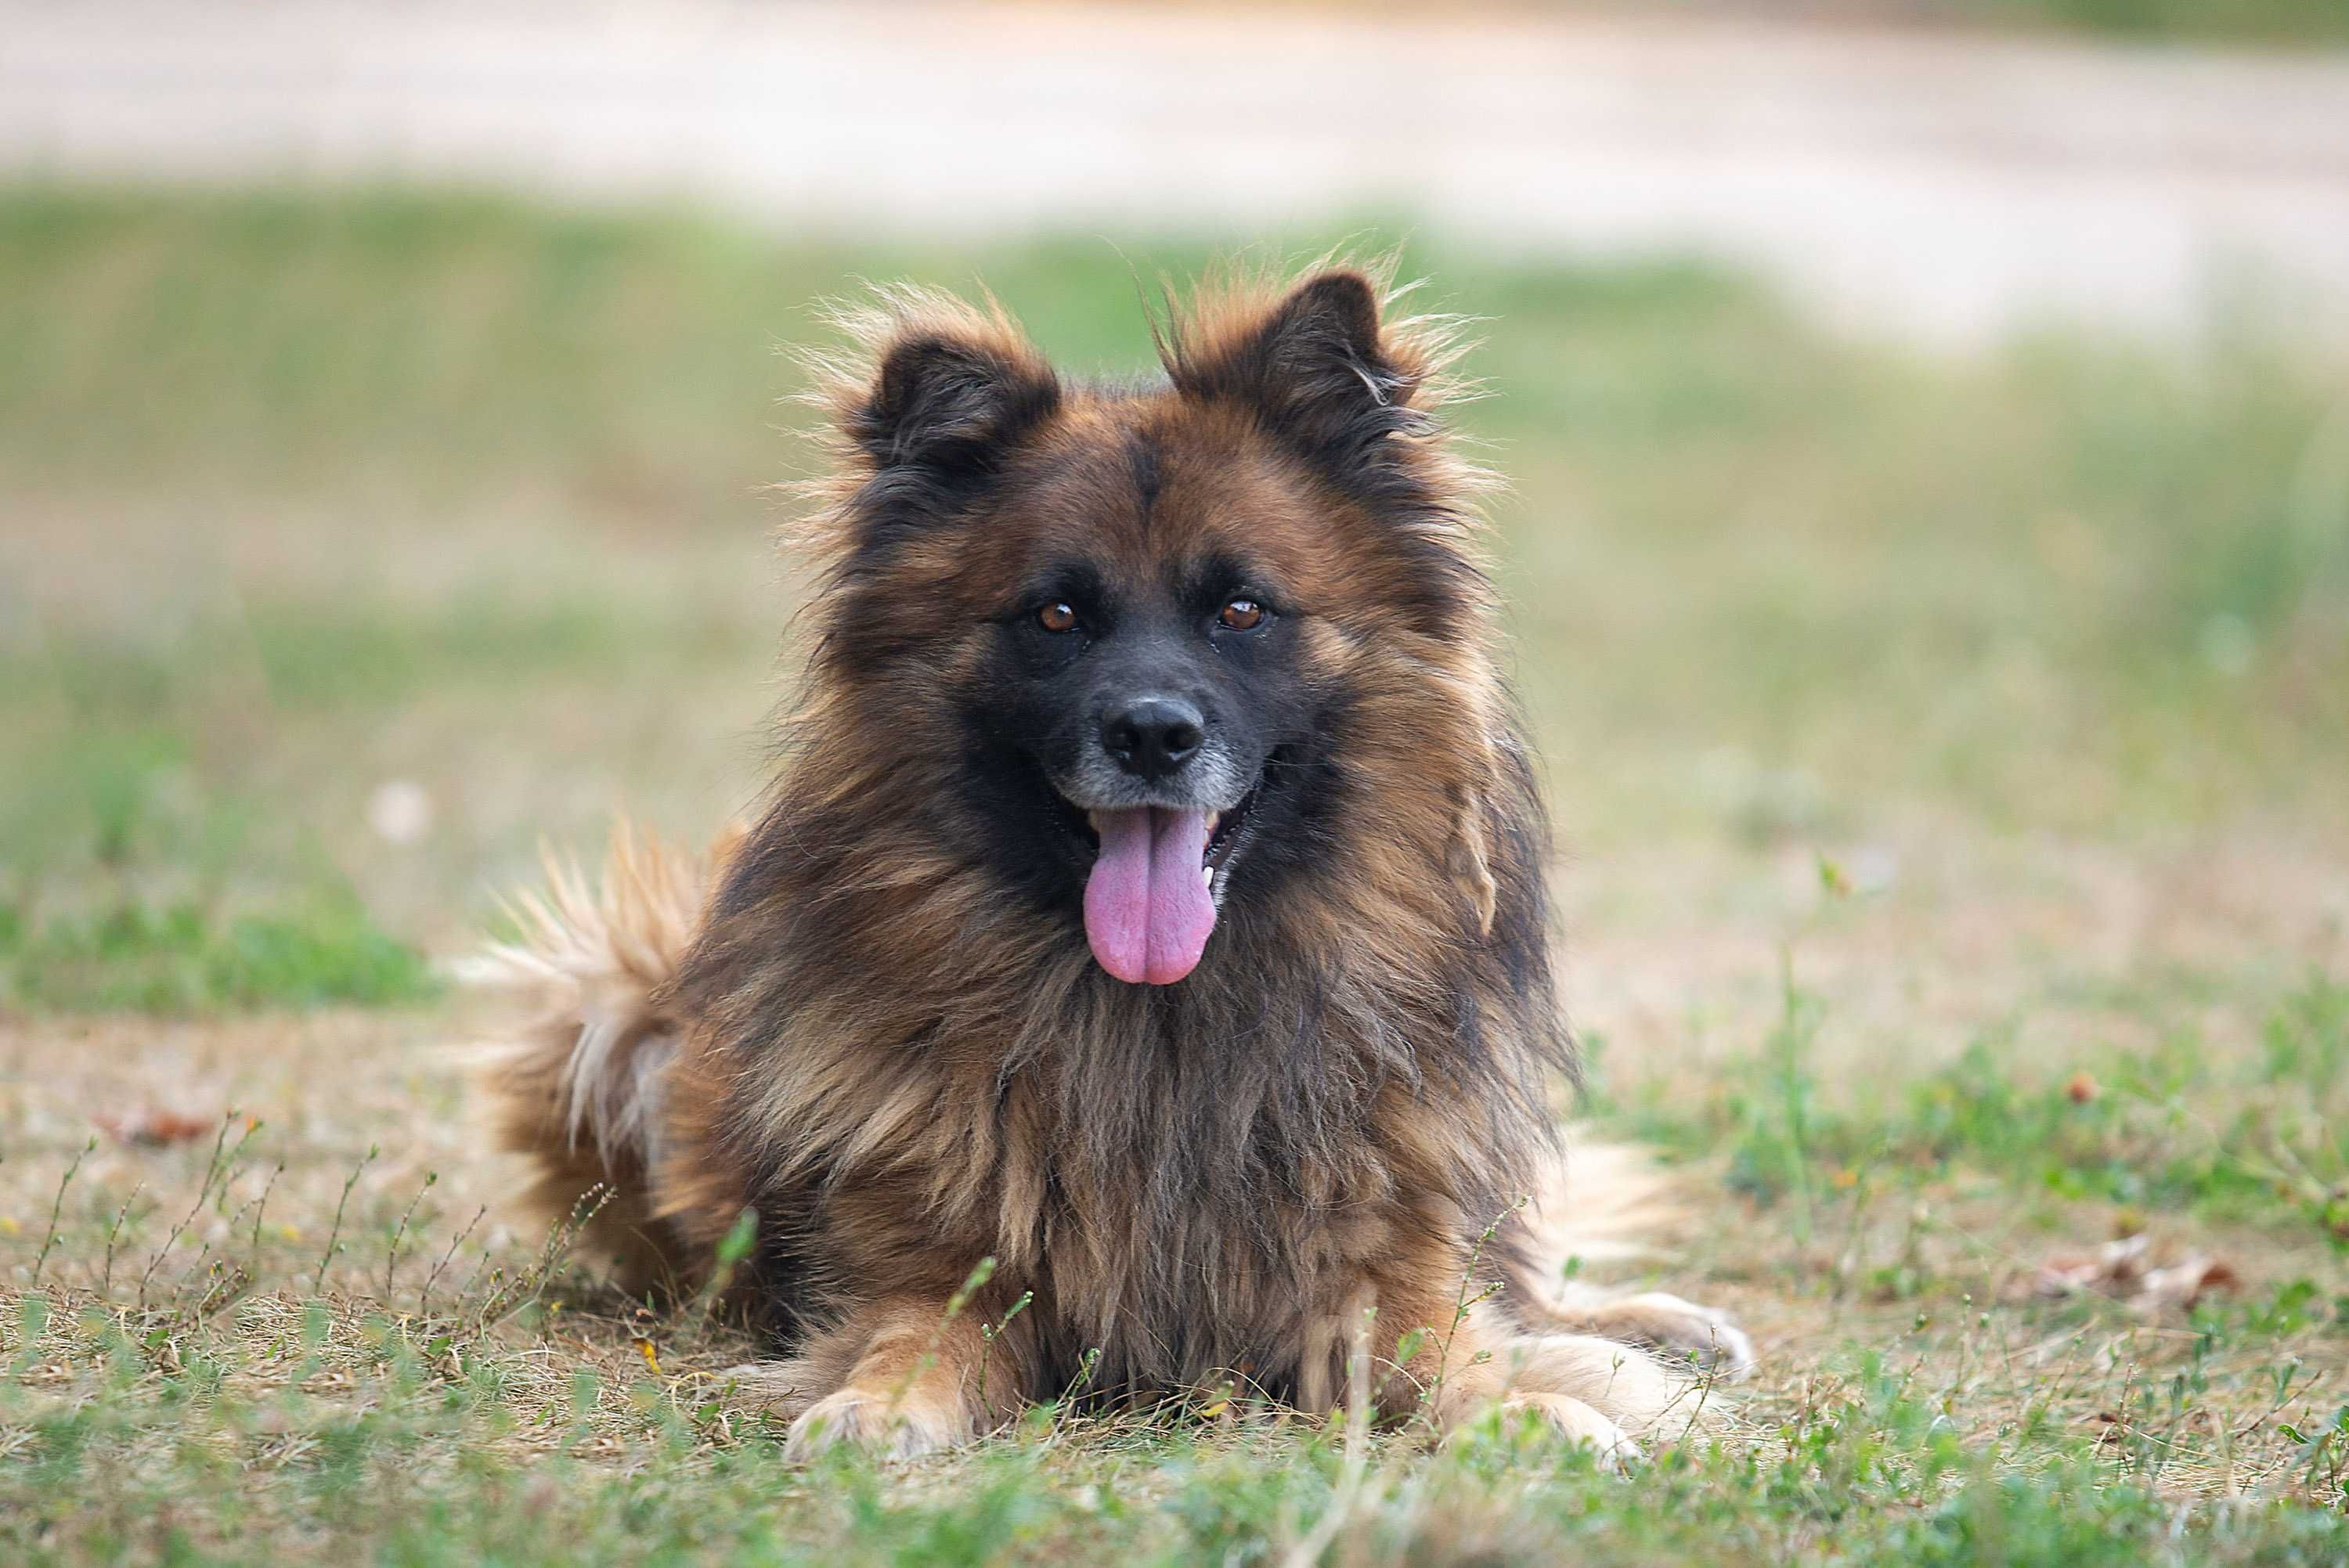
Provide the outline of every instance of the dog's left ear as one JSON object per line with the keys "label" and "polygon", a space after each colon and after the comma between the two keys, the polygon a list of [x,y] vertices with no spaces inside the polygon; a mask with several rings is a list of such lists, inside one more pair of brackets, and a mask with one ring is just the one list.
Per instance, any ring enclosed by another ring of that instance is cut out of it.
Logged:
{"label": "dog's left ear", "polygon": [[1411,407],[1418,376],[1392,352],[1382,329],[1379,293],[1370,278],[1356,270],[1339,270],[1316,274],[1293,289],[1258,324],[1218,346],[1186,345],[1174,370],[1178,386],[1197,396],[1245,398],[1261,409],[1270,426],[1313,455],[1344,469],[1372,457],[1389,436],[1417,433],[1426,427],[1425,416]]}

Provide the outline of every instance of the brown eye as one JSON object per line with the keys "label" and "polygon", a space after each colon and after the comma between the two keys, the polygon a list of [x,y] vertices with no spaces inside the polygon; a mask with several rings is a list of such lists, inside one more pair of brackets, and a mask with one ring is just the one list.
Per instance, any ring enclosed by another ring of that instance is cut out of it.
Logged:
{"label": "brown eye", "polygon": [[1264,617],[1264,612],[1259,603],[1245,598],[1236,598],[1226,604],[1219,613],[1219,622],[1227,628],[1244,631],[1252,629],[1260,624]]}
{"label": "brown eye", "polygon": [[1075,630],[1079,620],[1073,607],[1064,602],[1055,602],[1041,608],[1037,614],[1037,623],[1046,631],[1058,634]]}

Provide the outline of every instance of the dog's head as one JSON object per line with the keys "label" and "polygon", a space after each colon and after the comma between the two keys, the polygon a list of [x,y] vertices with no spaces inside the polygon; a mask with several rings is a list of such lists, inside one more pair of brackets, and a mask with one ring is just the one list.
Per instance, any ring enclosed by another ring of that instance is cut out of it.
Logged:
{"label": "dog's head", "polygon": [[1485,805],[1504,739],[1485,646],[1489,593],[1468,540],[1467,471],[1447,456],[1432,418],[1448,355],[1431,331],[1389,326],[1370,277],[1336,269],[1281,292],[1234,288],[1175,311],[1159,335],[1164,380],[1135,387],[1074,385],[1057,375],[1004,317],[925,295],[892,295],[861,325],[868,354],[828,386],[841,460],[818,526],[834,572],[822,604],[813,698],[860,737],[871,787],[903,803],[946,853],[970,857],[1011,898],[1066,913],[1104,970],[1124,982],[1173,985],[1214,954],[1216,925],[1306,906],[1316,882],[1441,883],[1471,923],[1493,917]]}

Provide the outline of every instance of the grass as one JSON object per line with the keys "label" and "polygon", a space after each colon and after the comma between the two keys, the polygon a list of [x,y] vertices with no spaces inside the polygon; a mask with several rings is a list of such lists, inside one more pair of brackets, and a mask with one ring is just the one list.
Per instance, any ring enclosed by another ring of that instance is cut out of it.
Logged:
{"label": "grass", "polygon": [[[1490,316],[1468,428],[1514,484],[1495,512],[1521,676],[1558,805],[1570,998],[1599,1068],[1589,1114],[1676,1163],[1689,1207],[1670,1258],[1627,1275],[1734,1309],[1766,1356],[1729,1425],[1620,1480],[1536,1434],[1492,1429],[1443,1452],[1206,1397],[1181,1410],[1041,1410],[1006,1440],[911,1466],[782,1464],[774,1426],[726,1386],[748,1349],[722,1323],[643,1314],[496,1206],[512,1179],[476,1152],[451,1045],[485,1022],[432,979],[547,841],[589,848],[617,807],[693,838],[755,797],[778,641],[802,584],[770,555],[771,483],[800,463],[788,347],[816,331],[805,303],[870,276],[989,283],[1060,356],[1107,370],[1147,353],[1127,261],[1092,240],[962,250],[777,239],[672,212],[584,215],[415,192],[172,195],[16,189],[0,211],[0,1552],[21,1562],[1082,1562],[1324,1563],[2339,1562],[2349,1461],[2349,917],[2339,784],[2349,767],[2349,377],[2249,305],[2182,345],[2034,335],[1967,360],[1932,359],[1821,331],[1744,279],[1685,263],[1516,269],[1421,243],[1438,302]],[[2043,1266],[2122,1236],[2232,1274],[2190,1304],[2045,1289]]]}
{"label": "grass", "polygon": [[2037,23],[2127,38],[2153,38],[2282,45],[2349,43],[2349,17],[2328,0],[1968,0],[1949,9],[1969,20],[1994,26],[2017,22]]}
{"label": "grass", "polygon": [[[2336,46],[2349,42],[2349,17],[2333,0],[1808,0],[1796,13],[1805,17],[1889,26],[1956,25],[1990,32],[2053,31],[2120,41],[2280,46]],[[1736,17],[1783,14],[1785,7],[1754,4],[1753,0],[1680,0],[1677,11]],[[1631,12],[1637,7],[1571,0],[1563,9]]]}
{"label": "grass", "polygon": [[335,1003],[382,1006],[429,1000],[440,989],[422,954],[372,927],[362,911],[347,902],[331,901],[316,911],[271,916],[246,914],[224,923],[191,902],[160,910],[126,903],[86,921],[59,916],[33,930],[11,911],[0,911],[0,998],[27,1009],[127,1009],[169,1015],[219,1008],[319,1006]]}
{"label": "grass", "polygon": [[[346,1071],[333,1101],[297,1100],[287,1130],[229,1110],[202,1135],[166,1150],[57,1149],[6,1219],[22,1250],[0,1338],[0,1535],[22,1562],[243,1562],[340,1542],[384,1562],[1278,1563],[1335,1510],[1328,1563],[1509,1563],[1546,1562],[2327,1563],[2349,1543],[2342,1477],[2349,1470],[2349,1311],[2334,1250],[2239,1251],[2259,1279],[2185,1312],[2144,1314],[2090,1294],[2049,1300],[2013,1287],[2033,1226],[2012,1213],[2051,1202],[2036,1169],[2003,1163],[2014,1135],[1985,1123],[1918,1145],[1896,1118],[1860,1140],[1904,1172],[1899,1189],[1825,1183],[1807,1228],[1772,1201],[1696,1248],[1716,1295],[1757,1268],[1776,1367],[1722,1438],[1688,1439],[1626,1480],[1538,1433],[1493,1425],[1439,1452],[1408,1437],[1369,1439],[1350,1485],[1345,1431],[1215,1395],[1173,1411],[1035,1410],[1005,1439],[908,1467],[842,1455],[807,1470],[781,1462],[780,1428],[730,1394],[727,1367],[749,1351],[721,1323],[636,1311],[569,1263],[561,1239],[503,1233],[440,1174],[452,1135],[429,1124],[399,1143],[361,1143],[443,1099],[383,1065]],[[347,1017],[336,1039],[246,1032],[233,1090],[340,1061],[397,1063],[384,1024]],[[125,1079],[114,1051],[81,1044],[77,1066],[37,1040],[28,1049],[55,1073],[23,1109],[35,1122]],[[1887,1203],[1909,1216],[1902,1281],[1814,1259],[1814,1237],[1869,1230]],[[1646,1125],[1685,1145],[1706,1136],[1702,1112]],[[1816,1161],[1840,1158],[1853,1116],[1803,1148]],[[2337,993],[2318,988],[2291,1016],[2336,1021]],[[2167,1156],[2157,1147],[2114,1156],[2160,1181]],[[2273,1065],[2300,1072],[2310,1043],[2292,1035]],[[2207,1234],[2187,1206],[2163,1222]]]}
{"label": "grass", "polygon": [[2147,1211],[2264,1228],[2349,1248],[2349,992],[2320,975],[2276,1006],[2253,1056],[2217,1050],[2190,1030],[2168,1034],[2152,1049],[2085,1052],[2054,1071],[2033,1072],[1999,1037],[1978,1039],[1948,1065],[1833,1099],[1806,1058],[1821,1003],[1789,984],[1785,1014],[1753,1058],[1690,1095],[1651,1081],[1639,1106],[1615,1107],[1651,1141],[1686,1156],[1722,1155],[1725,1182],[1763,1208],[1795,1207],[1797,1229],[1812,1231],[1821,1193],[1866,1184],[1902,1191],[1987,1181],[2033,1205],[2024,1212],[2058,1227],[2092,1204],[2118,1212],[2123,1230],[2141,1229]]}

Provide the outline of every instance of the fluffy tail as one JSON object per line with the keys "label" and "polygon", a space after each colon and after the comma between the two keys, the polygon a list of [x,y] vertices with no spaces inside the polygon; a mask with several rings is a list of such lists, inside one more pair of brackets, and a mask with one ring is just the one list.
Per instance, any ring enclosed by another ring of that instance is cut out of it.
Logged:
{"label": "fluffy tail", "polygon": [[593,1207],[585,1240],[613,1258],[630,1294],[683,1294],[696,1284],[682,1238],[655,1191],[667,1120],[663,1082],[682,1039],[683,1021],[667,1005],[666,989],[693,936],[711,876],[740,834],[698,858],[639,835],[624,820],[616,825],[601,879],[593,884],[574,862],[546,856],[546,886],[509,901],[520,936],[491,946],[465,968],[468,980],[517,1000],[517,1020],[484,1047],[480,1083],[498,1145],[530,1161],[534,1176],[525,1199],[553,1222]]}

